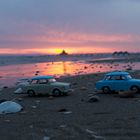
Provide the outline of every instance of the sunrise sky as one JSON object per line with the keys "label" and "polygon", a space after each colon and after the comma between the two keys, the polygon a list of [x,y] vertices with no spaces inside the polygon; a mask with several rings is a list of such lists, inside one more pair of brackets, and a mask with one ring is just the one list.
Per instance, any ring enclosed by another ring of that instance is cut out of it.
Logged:
{"label": "sunrise sky", "polygon": [[119,51],[140,52],[140,0],[0,0],[0,54],[55,54],[59,53],[64,49],[69,53],[99,53]]}

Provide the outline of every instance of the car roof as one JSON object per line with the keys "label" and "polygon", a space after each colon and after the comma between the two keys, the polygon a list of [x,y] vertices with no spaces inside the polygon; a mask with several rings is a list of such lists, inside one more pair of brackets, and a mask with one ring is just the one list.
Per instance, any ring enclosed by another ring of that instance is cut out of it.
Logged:
{"label": "car roof", "polygon": [[116,75],[128,75],[129,73],[128,72],[118,71],[116,72],[111,72],[106,74],[106,76],[113,75],[111,76]]}
{"label": "car roof", "polygon": [[51,76],[36,76],[31,79],[33,80],[46,79],[50,79],[55,77]]}

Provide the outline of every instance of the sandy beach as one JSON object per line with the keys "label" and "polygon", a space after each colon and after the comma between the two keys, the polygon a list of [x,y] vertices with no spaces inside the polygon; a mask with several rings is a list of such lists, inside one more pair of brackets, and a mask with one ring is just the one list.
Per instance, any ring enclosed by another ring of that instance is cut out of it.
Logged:
{"label": "sandy beach", "polygon": [[[88,102],[89,96],[94,93],[94,85],[96,81],[102,79],[104,74],[100,73],[101,74],[91,74],[60,78],[59,81],[65,81],[71,83],[74,91],[71,95],[62,97],[29,97],[26,95],[18,95],[14,94],[14,88],[9,88],[1,90],[1,99],[12,100],[18,103],[23,106],[23,110],[19,113],[13,114],[0,115],[0,134],[1,140],[63,140],[101,140],[140,140],[140,113],[139,109],[140,103],[140,94],[135,94],[133,98],[120,98],[117,93],[109,94],[98,93],[99,101],[91,103]],[[131,73],[134,78],[140,78],[140,71],[132,71]]]}

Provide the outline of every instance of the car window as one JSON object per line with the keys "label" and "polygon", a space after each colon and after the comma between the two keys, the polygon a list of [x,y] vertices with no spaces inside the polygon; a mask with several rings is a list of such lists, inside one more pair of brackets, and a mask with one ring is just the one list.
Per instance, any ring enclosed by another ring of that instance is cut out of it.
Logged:
{"label": "car window", "polygon": [[119,75],[114,75],[116,76],[112,76],[111,79],[114,80],[125,80],[125,76]]}
{"label": "car window", "polygon": [[131,75],[126,75],[127,80],[128,79],[132,79]]}
{"label": "car window", "polygon": [[52,82],[56,82],[56,79],[52,78],[48,80],[48,81],[52,83]]}
{"label": "car window", "polygon": [[31,84],[37,84],[38,80],[33,80],[32,79]]}
{"label": "car window", "polygon": [[47,84],[48,82],[48,80],[46,79],[41,79],[37,82],[40,84]]}
{"label": "car window", "polygon": [[110,80],[111,78],[111,76],[105,76],[104,80]]}
{"label": "car window", "polygon": [[127,78],[124,76],[120,76],[120,80],[125,80]]}

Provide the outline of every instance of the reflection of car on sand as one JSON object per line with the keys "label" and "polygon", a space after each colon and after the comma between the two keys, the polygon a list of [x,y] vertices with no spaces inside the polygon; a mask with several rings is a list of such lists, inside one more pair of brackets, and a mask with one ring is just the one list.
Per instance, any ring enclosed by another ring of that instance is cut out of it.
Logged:
{"label": "reflection of car on sand", "polygon": [[105,93],[110,93],[112,91],[126,91],[130,90],[136,93],[140,90],[140,79],[133,79],[130,75],[130,74],[126,72],[122,72],[118,71],[119,72],[113,72],[107,73],[104,78],[104,79],[97,82],[96,81],[95,88],[98,90],[100,90],[104,92]]}
{"label": "reflection of car on sand", "polygon": [[21,86],[22,91],[23,93],[27,93],[30,96],[32,96],[40,94],[54,95],[55,96],[62,95],[66,95],[70,92],[72,91],[70,84],[70,83],[57,82],[53,76],[35,76],[37,77],[33,77],[28,85]]}

